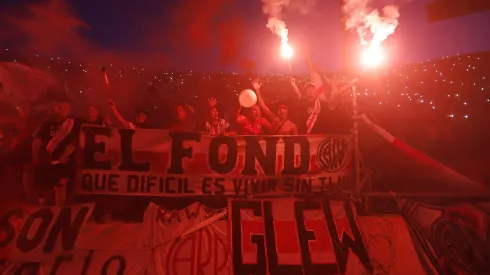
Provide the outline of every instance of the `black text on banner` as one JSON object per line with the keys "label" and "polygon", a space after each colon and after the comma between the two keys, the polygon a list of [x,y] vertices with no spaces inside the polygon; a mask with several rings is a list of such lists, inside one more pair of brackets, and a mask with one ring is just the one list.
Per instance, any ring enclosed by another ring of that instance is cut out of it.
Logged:
{"label": "black text on banner", "polygon": [[[83,193],[168,196],[177,195],[226,195],[243,196],[286,193],[291,194],[312,194],[347,188],[350,182],[350,168],[351,142],[349,137],[332,136],[320,137],[293,136],[245,137],[214,137],[204,136],[198,133],[176,133],[158,130],[149,130],[115,129],[96,127],[83,127],[83,162],[77,177],[77,190]],[[97,141],[101,137],[105,137],[103,142]],[[141,145],[149,143],[153,145]]]}
{"label": "black text on banner", "polygon": [[[298,200],[293,202],[290,200],[281,199],[277,200],[230,200],[231,241],[233,264],[235,274],[293,274],[301,275],[314,274],[345,274],[349,258],[355,256],[367,271],[373,272],[373,269],[351,206],[349,202],[331,202],[327,200]],[[312,218],[313,212],[317,215]],[[339,218],[338,212],[342,213]]]}
{"label": "black text on banner", "polygon": [[[25,260],[26,258],[37,259],[41,259],[45,257],[49,257],[53,254],[74,250],[75,242],[82,227],[88,219],[94,206],[88,204],[68,207],[49,207],[39,208],[30,213],[26,213],[21,209],[15,209],[4,214],[0,219],[0,227],[5,233],[5,237],[0,240],[0,249],[4,249],[8,250],[10,259],[16,259]],[[18,232],[11,221],[12,218],[25,218]]]}

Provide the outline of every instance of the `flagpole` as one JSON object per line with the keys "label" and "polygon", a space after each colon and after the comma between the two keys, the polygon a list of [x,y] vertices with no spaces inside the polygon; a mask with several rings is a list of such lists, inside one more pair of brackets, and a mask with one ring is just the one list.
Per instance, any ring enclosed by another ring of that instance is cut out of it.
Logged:
{"label": "flagpole", "polygon": [[358,120],[357,95],[357,90],[355,85],[352,86],[352,95],[353,115],[354,119],[353,123],[354,147],[354,158],[355,180],[355,189],[354,196],[359,197],[362,186],[361,185],[361,175],[360,166],[361,166],[360,162],[361,162],[359,146]]}

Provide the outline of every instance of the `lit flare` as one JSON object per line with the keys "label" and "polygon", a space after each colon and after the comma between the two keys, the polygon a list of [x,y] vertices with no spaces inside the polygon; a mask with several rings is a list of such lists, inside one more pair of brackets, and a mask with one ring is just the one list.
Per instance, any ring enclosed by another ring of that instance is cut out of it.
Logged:
{"label": "lit flare", "polygon": [[293,55],[293,50],[291,46],[286,42],[283,42],[281,45],[280,52],[281,50],[281,55],[283,58],[290,59]]}

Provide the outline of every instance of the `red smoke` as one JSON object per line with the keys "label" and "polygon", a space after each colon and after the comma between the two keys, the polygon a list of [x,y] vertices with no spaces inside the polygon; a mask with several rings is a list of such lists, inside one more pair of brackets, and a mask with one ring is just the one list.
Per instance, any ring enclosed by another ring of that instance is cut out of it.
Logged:
{"label": "red smoke", "polygon": [[184,0],[180,1],[168,11],[169,5],[165,4],[166,10],[161,13],[168,15],[155,20],[148,20],[147,25],[143,30],[148,38],[141,47],[149,46],[152,51],[139,53],[116,53],[103,49],[96,43],[86,38],[85,34],[90,28],[64,0],[47,0],[41,2],[37,1],[21,8],[9,8],[0,12],[0,22],[7,23],[7,28],[0,30],[0,40],[9,41],[14,41],[18,44],[11,45],[14,51],[28,54],[40,54],[50,56],[68,56],[80,61],[103,65],[113,64],[119,67],[146,66],[168,67],[169,60],[163,52],[170,44],[174,51],[181,51],[185,54],[199,53],[200,54],[219,53],[216,62],[224,65],[235,64],[240,53],[242,42],[242,21],[234,9],[234,0]]}
{"label": "red smoke", "polygon": [[0,21],[6,23],[7,27],[0,34],[0,40],[15,41],[13,45],[14,51],[22,53],[28,56],[35,53],[50,56],[67,56],[81,62],[92,62],[96,64],[116,64],[120,66],[133,66],[140,65],[140,60],[149,60],[162,66],[165,66],[167,58],[161,54],[143,57],[143,54],[121,53],[116,53],[103,49],[96,43],[88,39],[84,36],[84,32],[89,30],[90,26],[77,16],[77,15],[64,0],[48,0],[41,2],[37,1],[33,3],[19,7],[14,7],[4,10],[0,14]]}
{"label": "red smoke", "polygon": [[[242,35],[242,21],[233,8],[234,0],[183,0],[170,11],[165,13],[171,14],[170,18],[162,18],[162,22],[151,22],[147,28],[148,35],[150,43],[155,47],[161,47],[166,45],[170,45],[174,51],[187,53],[206,54],[219,48],[219,61],[221,65],[226,65],[235,63],[241,49]],[[160,32],[163,25],[167,26],[171,29],[165,33]]]}

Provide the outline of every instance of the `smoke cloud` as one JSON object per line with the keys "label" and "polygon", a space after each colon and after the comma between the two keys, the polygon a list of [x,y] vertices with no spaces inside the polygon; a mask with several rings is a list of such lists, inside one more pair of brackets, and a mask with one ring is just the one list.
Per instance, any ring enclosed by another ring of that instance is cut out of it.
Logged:
{"label": "smoke cloud", "polygon": [[345,26],[347,30],[354,29],[358,32],[360,38],[361,44],[366,44],[378,46],[392,34],[394,33],[397,26],[398,26],[400,14],[398,6],[394,5],[388,5],[383,8],[381,13],[376,9],[369,7],[370,0],[344,0],[343,12],[344,14]]}
{"label": "smoke cloud", "polygon": [[268,21],[267,26],[272,32],[281,38],[282,43],[288,43],[288,30],[285,21],[281,18],[283,18],[283,14],[286,9],[296,10],[303,14],[307,14],[314,6],[316,4],[316,0],[262,0],[263,5],[262,9],[265,14],[269,17]]}

